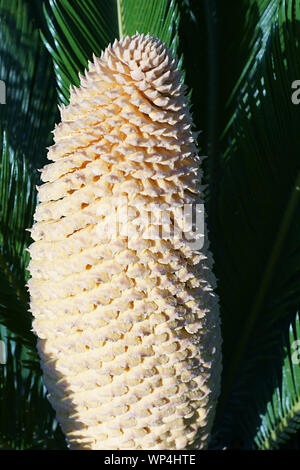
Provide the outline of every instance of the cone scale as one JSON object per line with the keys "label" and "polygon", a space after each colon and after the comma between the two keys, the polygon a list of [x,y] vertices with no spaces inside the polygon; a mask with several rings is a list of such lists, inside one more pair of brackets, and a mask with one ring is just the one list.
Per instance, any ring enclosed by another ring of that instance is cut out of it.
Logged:
{"label": "cone scale", "polygon": [[117,41],[90,64],[78,88],[71,89],[70,104],[61,108],[61,122],[54,130],[54,145],[48,149],[48,158],[54,162],[45,166],[41,173],[42,185],[38,188],[39,201],[31,234],[34,241],[29,248],[31,258],[29,287],[34,330],[38,337],[38,349],[49,398],[71,449],[167,449],[205,448],[208,442],[220,387],[221,347],[218,302],[213,290],[216,285],[206,238],[201,249],[194,249],[186,234],[174,230],[180,226],[180,211],[185,205],[202,203],[201,176],[190,115],[181,74],[170,52],[162,42],[152,36],[137,35]]}

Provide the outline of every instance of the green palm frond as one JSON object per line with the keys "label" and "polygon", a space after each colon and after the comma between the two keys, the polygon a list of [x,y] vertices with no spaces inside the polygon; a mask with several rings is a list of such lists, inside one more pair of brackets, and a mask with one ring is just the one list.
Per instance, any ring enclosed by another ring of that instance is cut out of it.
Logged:
{"label": "green palm frond", "polygon": [[215,201],[210,219],[211,237],[219,285],[222,313],[224,349],[224,367],[222,397],[220,402],[219,415],[221,422],[229,422],[229,440],[239,434],[239,425],[247,408],[249,396],[259,396],[261,387],[269,371],[268,365],[277,355],[281,348],[280,338],[283,322],[292,318],[300,303],[300,222],[300,177],[298,156],[300,140],[298,126],[300,111],[291,101],[291,85],[295,77],[295,71],[300,69],[299,52],[300,14],[295,1],[270,2],[257,2],[257,10],[260,16],[257,26],[260,30],[238,84],[231,98],[230,105],[235,107],[229,122],[224,121],[225,130],[220,141],[221,152],[217,159],[218,178],[210,188],[210,195]]}
{"label": "green palm frond", "polygon": [[[244,14],[243,35],[239,46],[239,50],[242,55],[244,63],[238,60],[237,65],[242,68],[238,72],[238,79],[232,91],[228,100],[228,104],[232,103],[235,107],[235,102],[251,76],[255,73],[255,65],[259,62],[263,55],[278,13],[278,8],[280,3],[276,0],[251,0],[246,2],[242,0],[241,5]],[[233,115],[231,122],[234,118]]]}
{"label": "green palm frond", "polygon": [[38,355],[35,348],[36,340],[31,330],[31,317],[28,311],[28,303],[29,299],[25,284],[28,276],[26,269],[28,258],[26,250],[30,241],[30,236],[26,229],[32,225],[36,201],[37,166],[45,163],[46,148],[57,113],[55,82],[50,59],[42,44],[35,20],[31,19],[27,2],[16,0],[0,0],[1,29],[0,78],[6,83],[6,104],[0,107],[0,144],[1,154],[0,179],[0,339],[4,341],[7,353],[7,363],[0,365],[0,448],[11,449],[26,449],[41,446],[46,449],[56,436],[61,435],[48,402],[41,378]]}
{"label": "green palm frond", "polygon": [[142,0],[88,0],[84,2],[77,0],[70,2],[66,0],[59,1],[55,0],[49,0],[44,3],[44,11],[48,26],[48,30],[43,32],[43,38],[46,46],[53,58],[60,100],[63,104],[68,102],[70,85],[79,86],[79,80],[78,73],[84,71],[93,55],[100,56],[102,51],[111,43],[122,36],[133,34],[138,30],[141,34],[150,32],[166,42],[175,52],[178,41],[176,31],[179,19],[178,9],[174,0],[153,0],[149,3]]}
{"label": "green palm frond", "polygon": [[119,27],[119,37],[134,35],[137,31],[145,34],[149,33],[159,38],[169,46],[173,54],[176,54],[178,47],[178,35],[177,33],[179,21],[179,11],[175,0],[155,0],[151,2],[146,2],[142,0],[117,0],[119,19],[118,23]]}
{"label": "green palm frond", "polygon": [[[299,365],[300,361],[300,327],[299,314],[297,314],[295,321],[290,324],[288,337],[283,337],[283,363],[279,378],[277,373],[272,385],[274,389],[271,399],[267,401],[266,411],[260,415],[260,421],[261,423],[255,436],[254,441],[258,448],[263,450],[270,449],[275,449],[288,440],[291,434],[296,432],[300,427],[300,369]],[[259,407],[256,412],[260,412]],[[251,415],[247,418],[251,419]],[[269,392],[267,387],[266,392]]]}
{"label": "green palm frond", "polygon": [[67,103],[69,98],[69,92],[70,84],[77,86],[79,82],[78,71],[82,72],[87,67],[88,59],[92,59],[92,54],[100,55],[102,51],[109,42],[113,41],[118,34],[118,22],[117,5],[109,0],[95,2],[91,0],[87,0],[84,4],[79,0],[73,1],[75,2],[50,0],[44,3],[44,13],[47,21],[48,29],[43,36],[46,46],[53,58],[60,102]]}
{"label": "green palm frond", "polygon": [[0,0],[1,19],[0,66],[0,78],[6,83],[6,104],[0,107],[1,133],[0,143],[1,155],[0,186],[0,272],[1,284],[0,293],[1,297],[0,310],[1,322],[33,348],[36,341],[31,331],[31,318],[28,312],[28,296],[25,284],[27,278],[26,269],[28,257],[25,251],[30,241],[30,237],[26,230],[32,223],[36,201],[37,165],[45,163],[46,146],[49,142],[49,133],[56,117],[56,100],[55,83],[49,56],[42,45],[37,27],[29,15],[28,6],[25,1],[11,0]]}
{"label": "green palm frond", "polygon": [[0,79],[6,83],[6,105],[0,106],[0,117],[2,130],[6,130],[11,146],[26,157],[35,169],[44,163],[46,151],[45,147],[49,144],[49,132],[54,125],[57,107],[54,76],[51,64],[51,60],[41,43],[38,29],[29,15],[28,7],[25,1],[13,0],[0,0],[1,19],[0,36]]}
{"label": "green palm frond", "polygon": [[[300,27],[292,15],[291,3],[284,0],[277,4],[277,16],[271,18],[270,34],[260,54],[260,60],[254,60],[252,74],[248,79],[246,86],[242,86],[236,102],[236,115],[228,133],[223,139],[224,153],[220,164],[222,173],[220,203],[217,224],[224,229],[223,234],[227,246],[231,245],[233,249],[227,251],[228,259],[223,258],[222,267],[235,266],[228,281],[239,288],[237,302],[242,298],[244,307],[248,305],[245,295],[256,300],[251,305],[247,325],[244,317],[236,320],[231,336],[240,337],[241,327],[247,333],[244,342],[250,337],[257,318],[262,323],[262,315],[272,314],[268,319],[268,327],[281,317],[285,311],[294,311],[300,298],[299,274],[300,266],[299,250],[300,236],[300,227],[296,220],[300,207],[298,150],[300,141],[297,124],[300,114],[299,109],[291,102],[291,84],[294,79],[294,66],[300,68],[299,51],[299,42],[292,41],[291,30],[293,28],[300,33]],[[243,276],[247,276],[251,283],[247,285]],[[238,229],[233,233],[233,226]]]}
{"label": "green palm frond", "polygon": [[25,250],[29,243],[29,233],[25,230],[32,225],[33,215],[36,203],[35,178],[29,173],[27,161],[10,147],[6,133],[4,131],[0,143],[2,151],[0,175],[0,294],[1,301],[0,308],[0,322],[5,325],[23,341],[35,349],[35,338],[31,331],[31,318],[28,312],[28,296],[25,286],[27,276],[26,269],[28,261],[28,256]]}
{"label": "green palm frond", "polygon": [[54,413],[46,397],[46,392],[41,379],[41,374],[30,350],[12,339],[8,330],[4,327],[0,325],[0,340],[5,341],[6,355],[6,364],[0,365],[0,449],[18,449],[16,450],[64,448],[64,439],[62,434],[54,417]]}

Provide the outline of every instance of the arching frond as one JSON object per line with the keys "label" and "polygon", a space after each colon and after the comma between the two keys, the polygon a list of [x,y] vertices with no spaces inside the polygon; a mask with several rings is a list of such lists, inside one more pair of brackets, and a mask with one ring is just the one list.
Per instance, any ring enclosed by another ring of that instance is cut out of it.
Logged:
{"label": "arching frond", "polygon": [[53,58],[60,100],[63,104],[69,101],[69,91],[70,85],[79,86],[79,80],[78,73],[83,71],[87,66],[88,60],[92,60],[92,55],[100,56],[103,50],[121,36],[131,35],[137,31],[141,33],[150,33],[157,36],[168,44],[175,53],[178,41],[177,30],[179,18],[178,9],[175,0],[154,0],[150,2],[142,0],[87,0],[83,3],[81,0],[67,1],[48,0],[45,4],[44,11],[48,26],[48,30],[43,32],[43,36],[45,44]]}
{"label": "arching frond", "polygon": [[288,338],[284,337],[283,342],[284,347],[283,349],[284,355],[282,369],[279,377],[276,377],[275,383],[273,383],[274,389],[271,399],[267,403],[265,414],[260,414],[260,425],[254,440],[258,448],[266,450],[277,448],[288,440],[291,434],[296,432],[300,427],[300,330],[300,326],[299,313],[296,318],[290,325]]}

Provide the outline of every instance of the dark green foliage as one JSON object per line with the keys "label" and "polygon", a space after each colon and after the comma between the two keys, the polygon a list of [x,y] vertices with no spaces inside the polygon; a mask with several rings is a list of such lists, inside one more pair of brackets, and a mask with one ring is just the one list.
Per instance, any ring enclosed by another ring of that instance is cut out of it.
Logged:
{"label": "dark green foliage", "polygon": [[11,334],[4,327],[0,326],[0,339],[5,339],[6,345],[6,354],[7,366],[0,365],[0,448],[7,449],[23,450],[64,448],[64,438],[54,417],[54,413],[46,397],[46,391],[42,382],[38,364],[35,357],[28,349],[18,342],[11,338]]}
{"label": "dark green foliage", "polygon": [[[291,434],[296,433],[299,428],[300,422],[300,340],[300,330],[299,313],[291,325],[290,324],[288,335],[282,335],[282,339],[281,343],[282,349],[282,368],[280,370],[273,365],[273,375],[269,376],[269,382],[262,386],[261,395],[256,402],[252,400],[251,407],[252,413],[247,413],[247,419],[244,424],[244,435],[248,437],[250,447],[253,436],[253,430],[256,416],[259,415],[260,425],[254,438],[254,442],[259,448],[267,450],[280,448],[283,445],[287,445],[287,441],[291,438]],[[271,398],[269,394],[270,387],[272,387],[273,391]],[[256,413],[252,412],[256,409]]]}
{"label": "dark green foliage", "polygon": [[57,108],[54,75],[52,69],[52,62],[40,39],[39,31],[35,25],[35,21],[30,18],[26,2],[17,0],[0,0],[0,79],[6,83],[6,105],[0,106],[1,128],[7,132],[8,138],[13,149],[19,151],[26,156],[28,162],[35,170],[45,163],[46,146],[51,142],[49,132],[53,127]]}
{"label": "dark green foliage", "polygon": [[28,295],[26,287],[28,255],[25,250],[30,241],[30,236],[26,229],[32,225],[37,196],[35,186],[38,181],[36,168],[45,163],[46,146],[51,142],[50,132],[53,128],[57,109],[55,83],[50,58],[42,44],[35,20],[30,19],[26,2],[15,0],[2,0],[0,4],[1,30],[0,79],[6,82],[6,104],[0,107],[0,139],[1,157],[0,180],[0,339],[5,343],[7,359],[6,365],[0,365],[0,448],[11,449],[22,449],[64,447],[64,438],[54,418],[54,413],[46,398],[46,392],[43,386],[37,353],[35,347],[36,340],[31,330],[31,316],[28,310]]}
{"label": "dark green foliage", "polygon": [[31,225],[33,213],[36,203],[36,195],[33,177],[29,174],[25,158],[17,151],[13,151],[9,144],[5,131],[1,141],[2,155],[0,175],[0,212],[1,216],[0,223],[0,264],[1,268],[0,275],[0,296],[1,300],[0,309],[0,321],[18,335],[20,340],[25,342],[34,349],[35,342],[33,334],[30,332],[31,320],[28,310],[28,298],[25,286],[26,278],[26,267],[28,260],[28,255],[25,250],[29,242],[29,233],[24,230]]}
{"label": "dark green foliage", "polygon": [[142,0],[120,0],[116,1],[106,0],[75,0],[71,2],[67,0],[52,0],[44,3],[44,11],[48,29],[43,34],[45,44],[53,58],[59,94],[61,102],[67,103],[69,98],[69,90],[70,84],[78,87],[79,81],[78,73],[84,71],[93,55],[100,56],[107,45],[122,36],[135,34],[137,30],[141,33],[150,32],[163,40],[176,52],[178,37],[174,34],[178,24],[178,10],[174,0],[153,0],[149,3]]}
{"label": "dark green foliage", "polygon": [[57,115],[57,103],[68,103],[70,85],[79,85],[78,73],[83,72],[93,54],[99,56],[104,48],[122,35],[149,32],[163,40],[181,58],[180,65],[184,70],[186,83],[192,91],[191,100],[196,130],[202,130],[199,140],[199,150],[207,155],[205,171],[209,233],[218,281],[223,335],[223,380],[211,447],[255,449],[281,448],[299,449],[300,406],[299,365],[293,362],[295,341],[300,341],[299,311],[300,297],[300,134],[299,129],[300,107],[292,103],[292,82],[300,79],[300,0],[117,0],[0,0],[0,77],[7,85],[7,105],[0,105],[1,152],[0,185],[0,332],[8,351],[7,366],[0,365],[0,448],[64,448],[64,440],[45,396],[31,326],[26,287],[28,257],[25,250],[31,240],[26,228],[31,226],[36,202],[37,167],[45,164],[45,153]]}

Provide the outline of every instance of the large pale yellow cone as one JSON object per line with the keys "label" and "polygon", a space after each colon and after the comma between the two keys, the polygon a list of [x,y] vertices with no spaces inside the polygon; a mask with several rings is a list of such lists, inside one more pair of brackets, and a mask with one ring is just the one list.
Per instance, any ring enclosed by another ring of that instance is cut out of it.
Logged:
{"label": "large pale yellow cone", "polygon": [[54,130],[55,144],[49,149],[48,158],[54,161],[42,170],[42,184],[38,189],[40,202],[36,210],[32,236],[29,290],[39,353],[50,400],[72,449],[170,449],[205,448],[209,438],[220,383],[221,361],[221,343],[217,299],[212,290],[215,284],[206,236],[200,251],[190,241],[191,230],[180,233],[183,223],[179,213],[184,204],[200,204],[202,200],[198,159],[191,129],[192,124],[180,72],[165,45],[153,37],[136,34],[116,42],[90,64],[79,88],[71,90],[70,105],[61,108],[61,122]]}

